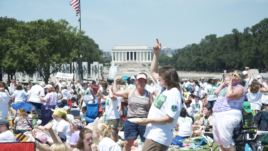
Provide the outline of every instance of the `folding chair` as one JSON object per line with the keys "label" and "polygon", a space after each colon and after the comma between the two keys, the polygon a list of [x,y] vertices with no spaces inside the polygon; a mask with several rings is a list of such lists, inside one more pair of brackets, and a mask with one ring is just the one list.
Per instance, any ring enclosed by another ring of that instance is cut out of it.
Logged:
{"label": "folding chair", "polygon": [[90,123],[94,122],[94,121],[98,116],[98,106],[99,104],[97,103],[93,103],[95,104],[87,104],[86,106],[87,108],[85,120],[86,120],[87,124]]}

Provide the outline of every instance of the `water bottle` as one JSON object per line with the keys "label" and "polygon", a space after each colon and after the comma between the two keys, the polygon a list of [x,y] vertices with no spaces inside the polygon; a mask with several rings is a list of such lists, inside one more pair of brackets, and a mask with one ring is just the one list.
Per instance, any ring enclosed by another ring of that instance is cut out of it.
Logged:
{"label": "water bottle", "polygon": [[252,151],[252,150],[248,143],[246,143],[245,146],[245,151]]}
{"label": "water bottle", "polygon": [[139,140],[138,138],[138,151],[142,151],[143,143],[140,138]]}

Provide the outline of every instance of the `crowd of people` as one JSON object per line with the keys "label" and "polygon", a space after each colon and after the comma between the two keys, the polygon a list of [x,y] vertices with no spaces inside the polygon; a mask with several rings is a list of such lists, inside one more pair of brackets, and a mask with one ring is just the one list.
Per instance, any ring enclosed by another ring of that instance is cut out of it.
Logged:
{"label": "crowd of people", "polygon": [[233,138],[233,132],[243,119],[243,110],[247,101],[249,107],[247,111],[260,118],[260,113],[267,110],[268,102],[268,84],[260,75],[254,76],[250,75],[247,69],[241,73],[235,72],[228,73],[221,79],[214,78],[195,80],[180,80],[176,70],[170,66],[158,67],[158,60],[162,44],[157,40],[155,47],[150,73],[141,72],[126,79],[119,76],[113,79],[88,82],[79,82],[59,80],[46,84],[42,82],[35,84],[30,83],[26,86],[13,80],[8,84],[0,81],[0,142],[36,142],[36,150],[67,151],[72,150],[95,151],[131,151],[135,150],[152,151],[167,151],[172,144],[181,147],[186,147],[184,141],[192,137],[205,135],[213,139],[223,151],[235,150],[235,142]]}

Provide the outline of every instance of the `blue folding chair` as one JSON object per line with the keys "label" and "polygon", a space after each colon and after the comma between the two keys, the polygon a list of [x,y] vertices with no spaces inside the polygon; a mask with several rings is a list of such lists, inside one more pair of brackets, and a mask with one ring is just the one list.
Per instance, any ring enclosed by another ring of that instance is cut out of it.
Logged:
{"label": "blue folding chair", "polygon": [[86,120],[87,124],[90,123],[94,122],[94,121],[98,116],[98,103],[93,103],[95,104],[87,104],[86,107],[87,108],[85,120]]}

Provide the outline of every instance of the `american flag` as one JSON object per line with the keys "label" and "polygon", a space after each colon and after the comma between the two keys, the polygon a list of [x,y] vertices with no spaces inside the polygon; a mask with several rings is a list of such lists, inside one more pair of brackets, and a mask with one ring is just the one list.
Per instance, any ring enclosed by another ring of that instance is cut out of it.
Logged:
{"label": "american flag", "polygon": [[79,14],[80,16],[80,0],[71,0],[70,3],[72,7],[73,7],[76,12],[77,17]]}

